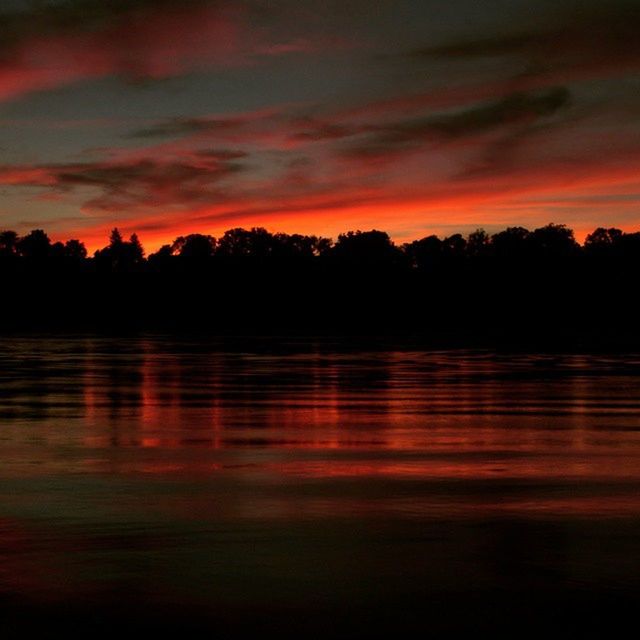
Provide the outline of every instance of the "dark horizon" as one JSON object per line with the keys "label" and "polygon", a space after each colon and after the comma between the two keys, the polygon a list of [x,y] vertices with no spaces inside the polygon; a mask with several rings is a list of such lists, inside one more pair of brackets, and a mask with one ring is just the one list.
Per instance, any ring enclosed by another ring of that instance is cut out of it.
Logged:
{"label": "dark horizon", "polygon": [[261,228],[230,230],[218,239],[200,233],[184,236],[147,257],[136,234],[127,240],[114,228],[108,245],[89,258],[79,240],[51,244],[45,232],[36,230],[21,238],[10,232],[0,233],[0,272],[10,304],[5,306],[0,322],[3,329],[124,329],[199,330],[207,333],[300,334],[326,333],[416,335],[429,336],[435,341],[505,341],[513,345],[536,344],[570,347],[578,342],[625,347],[637,344],[638,311],[633,293],[640,277],[640,232],[626,233],[614,228],[597,228],[581,246],[566,225],[550,224],[531,231],[515,226],[490,236],[480,229],[466,237],[457,234],[441,239],[432,235],[397,247],[382,230],[341,233],[336,242],[314,236],[273,234]]}
{"label": "dark horizon", "polygon": [[[377,229],[344,231],[336,239],[311,234],[272,232],[263,227],[235,227],[226,231],[219,237],[199,232],[192,232],[176,237],[172,243],[162,245],[158,250],[147,255],[139,236],[134,230],[127,241],[117,226],[111,230],[108,244],[89,255],[84,242],[77,238],[52,242],[44,229],[34,229],[22,236],[12,229],[0,230],[0,256],[11,256],[29,258],[53,258],[60,257],[84,259],[100,258],[116,245],[129,248],[137,261],[162,257],[177,256],[187,257],[194,252],[204,258],[219,255],[251,256],[253,251],[265,258],[272,251],[286,247],[295,254],[320,256],[355,237],[376,239],[381,243],[410,254],[426,242],[454,253],[472,249],[474,253],[508,243],[522,243],[534,248],[537,242],[541,245],[550,241],[565,245],[565,250],[574,247],[596,251],[608,247],[613,250],[627,244],[627,251],[640,251],[640,231],[626,231],[614,226],[599,226],[586,235],[582,244],[577,240],[573,229],[562,223],[549,222],[545,225],[531,230],[523,226],[510,226],[490,234],[480,227],[465,236],[458,232],[446,236],[433,234],[402,243],[395,243],[387,232]],[[247,243],[238,253],[238,241]]]}

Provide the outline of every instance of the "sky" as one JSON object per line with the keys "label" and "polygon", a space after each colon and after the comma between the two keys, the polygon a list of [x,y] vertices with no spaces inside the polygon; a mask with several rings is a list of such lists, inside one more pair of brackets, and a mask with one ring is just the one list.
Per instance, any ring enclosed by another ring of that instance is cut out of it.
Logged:
{"label": "sky", "polygon": [[3,0],[0,9],[0,228],[24,232],[43,227],[54,240],[80,237],[91,250],[104,245],[114,225],[125,234],[137,232],[148,251],[190,232],[218,234],[232,227],[264,226],[273,231],[308,233],[332,237],[347,230],[382,228],[396,241],[484,229],[490,232],[516,225],[532,228],[552,222],[570,225],[580,240],[598,225],[640,230],[640,8],[635,0],[151,0]]}

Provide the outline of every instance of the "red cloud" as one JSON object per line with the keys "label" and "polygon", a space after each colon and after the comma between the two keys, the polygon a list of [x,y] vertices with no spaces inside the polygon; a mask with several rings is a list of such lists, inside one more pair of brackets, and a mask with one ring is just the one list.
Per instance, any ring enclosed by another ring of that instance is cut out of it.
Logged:
{"label": "red cloud", "polygon": [[52,190],[55,195],[83,188],[94,188],[100,193],[86,202],[85,208],[91,210],[142,210],[154,207],[192,206],[198,202],[207,202],[224,197],[218,183],[243,169],[237,161],[244,157],[244,152],[223,150],[195,152],[188,156],[161,159],[145,158],[132,158],[127,161],[109,161],[29,167],[0,167],[0,184],[11,186],[39,187]]}
{"label": "red cloud", "polygon": [[[560,217],[575,227],[579,238],[602,223],[602,200],[614,191],[624,198],[637,191],[637,177],[640,166],[635,155],[607,163],[598,162],[537,164],[498,174],[469,176],[463,179],[444,179],[410,187],[394,181],[369,186],[363,182],[316,185],[302,190],[290,189],[285,182],[273,182],[262,189],[228,190],[223,197],[208,203],[186,198],[180,211],[160,207],[123,216],[116,223],[127,233],[140,232],[147,246],[151,250],[181,234],[195,231],[219,234],[229,227],[263,225],[277,230],[333,235],[350,228],[377,226],[390,230],[398,241],[434,232],[440,233],[483,226],[504,226],[516,223],[535,226]],[[89,217],[87,228],[78,232],[93,249],[103,245],[114,220],[92,224]],[[640,218],[637,207],[625,208],[623,219],[615,223],[621,226],[637,225]],[[577,192],[590,194],[595,203],[584,203],[577,209],[571,209],[571,200]]]}
{"label": "red cloud", "polygon": [[[436,147],[427,145],[396,149],[395,138],[390,140],[394,161],[380,163],[376,157],[343,155],[345,140],[338,137],[300,142],[299,146],[287,147],[285,141],[310,125],[310,120],[291,116],[285,107],[230,117],[161,123],[150,135],[176,131],[187,136],[146,148],[113,150],[108,159],[92,162],[0,167],[0,184],[38,188],[43,196],[63,197],[69,203],[83,197],[84,224],[76,219],[57,228],[70,227],[94,248],[102,244],[110,226],[117,224],[127,232],[140,231],[150,250],[182,233],[199,231],[217,234],[232,226],[268,225],[285,231],[335,234],[348,228],[376,225],[387,229],[401,239],[440,229],[513,224],[540,224],[551,219],[578,220],[578,236],[601,223],[602,198],[613,191],[626,198],[633,193],[640,166],[635,141],[625,135],[584,137],[582,126],[535,126],[530,130],[530,110],[546,115],[547,97],[537,98],[508,109],[504,118],[502,102],[489,109],[456,111],[455,120],[427,119],[427,130],[454,127],[455,135],[440,139]],[[281,152],[248,142],[258,130],[284,143]],[[572,209],[571,199],[585,191],[597,199]],[[237,147],[213,144],[239,135],[245,142]],[[633,223],[636,209],[626,206],[623,218]],[[364,135],[386,130],[383,125],[372,123]],[[409,118],[410,125],[398,124],[403,135],[414,126]],[[524,134],[519,111],[524,108]]]}
{"label": "red cloud", "polygon": [[133,81],[168,77],[199,68],[253,64],[259,56],[275,56],[314,50],[314,45],[309,40],[298,37],[281,40],[267,29],[256,30],[251,27],[239,3],[196,1],[182,3],[165,3],[159,8],[149,3],[132,0],[127,10],[115,15],[106,15],[96,24],[91,15],[79,15],[73,20],[54,20],[49,13],[18,14],[18,24],[14,26],[10,44],[6,44],[0,64],[0,99],[9,99],[32,91],[48,89],[82,80],[114,75],[120,75]]}

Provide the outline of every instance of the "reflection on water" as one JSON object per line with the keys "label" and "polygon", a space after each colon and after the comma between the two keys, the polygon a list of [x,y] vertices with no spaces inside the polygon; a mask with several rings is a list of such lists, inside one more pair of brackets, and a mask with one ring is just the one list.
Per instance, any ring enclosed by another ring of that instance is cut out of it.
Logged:
{"label": "reflection on water", "polygon": [[515,620],[568,630],[623,616],[637,595],[640,582],[640,357],[591,355],[508,355],[473,351],[350,350],[328,341],[271,345],[176,341],[156,337],[123,339],[80,337],[63,339],[23,338],[4,342],[0,351],[0,606],[6,630],[17,635],[35,619],[65,629],[117,622],[208,625],[234,630],[253,624],[286,634],[311,629],[338,635],[394,630],[508,627]]}

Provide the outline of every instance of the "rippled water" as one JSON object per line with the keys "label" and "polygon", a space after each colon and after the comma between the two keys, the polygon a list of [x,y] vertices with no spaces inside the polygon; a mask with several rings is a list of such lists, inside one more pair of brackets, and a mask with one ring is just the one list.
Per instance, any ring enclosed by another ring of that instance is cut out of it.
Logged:
{"label": "rippled water", "polygon": [[470,630],[582,633],[631,616],[640,590],[640,356],[623,355],[545,355],[350,347],[333,341],[222,342],[145,338],[5,338],[0,349],[0,629],[12,638],[36,627],[40,633],[80,634],[122,627],[224,631],[225,637],[245,631],[365,636],[392,632]]}

